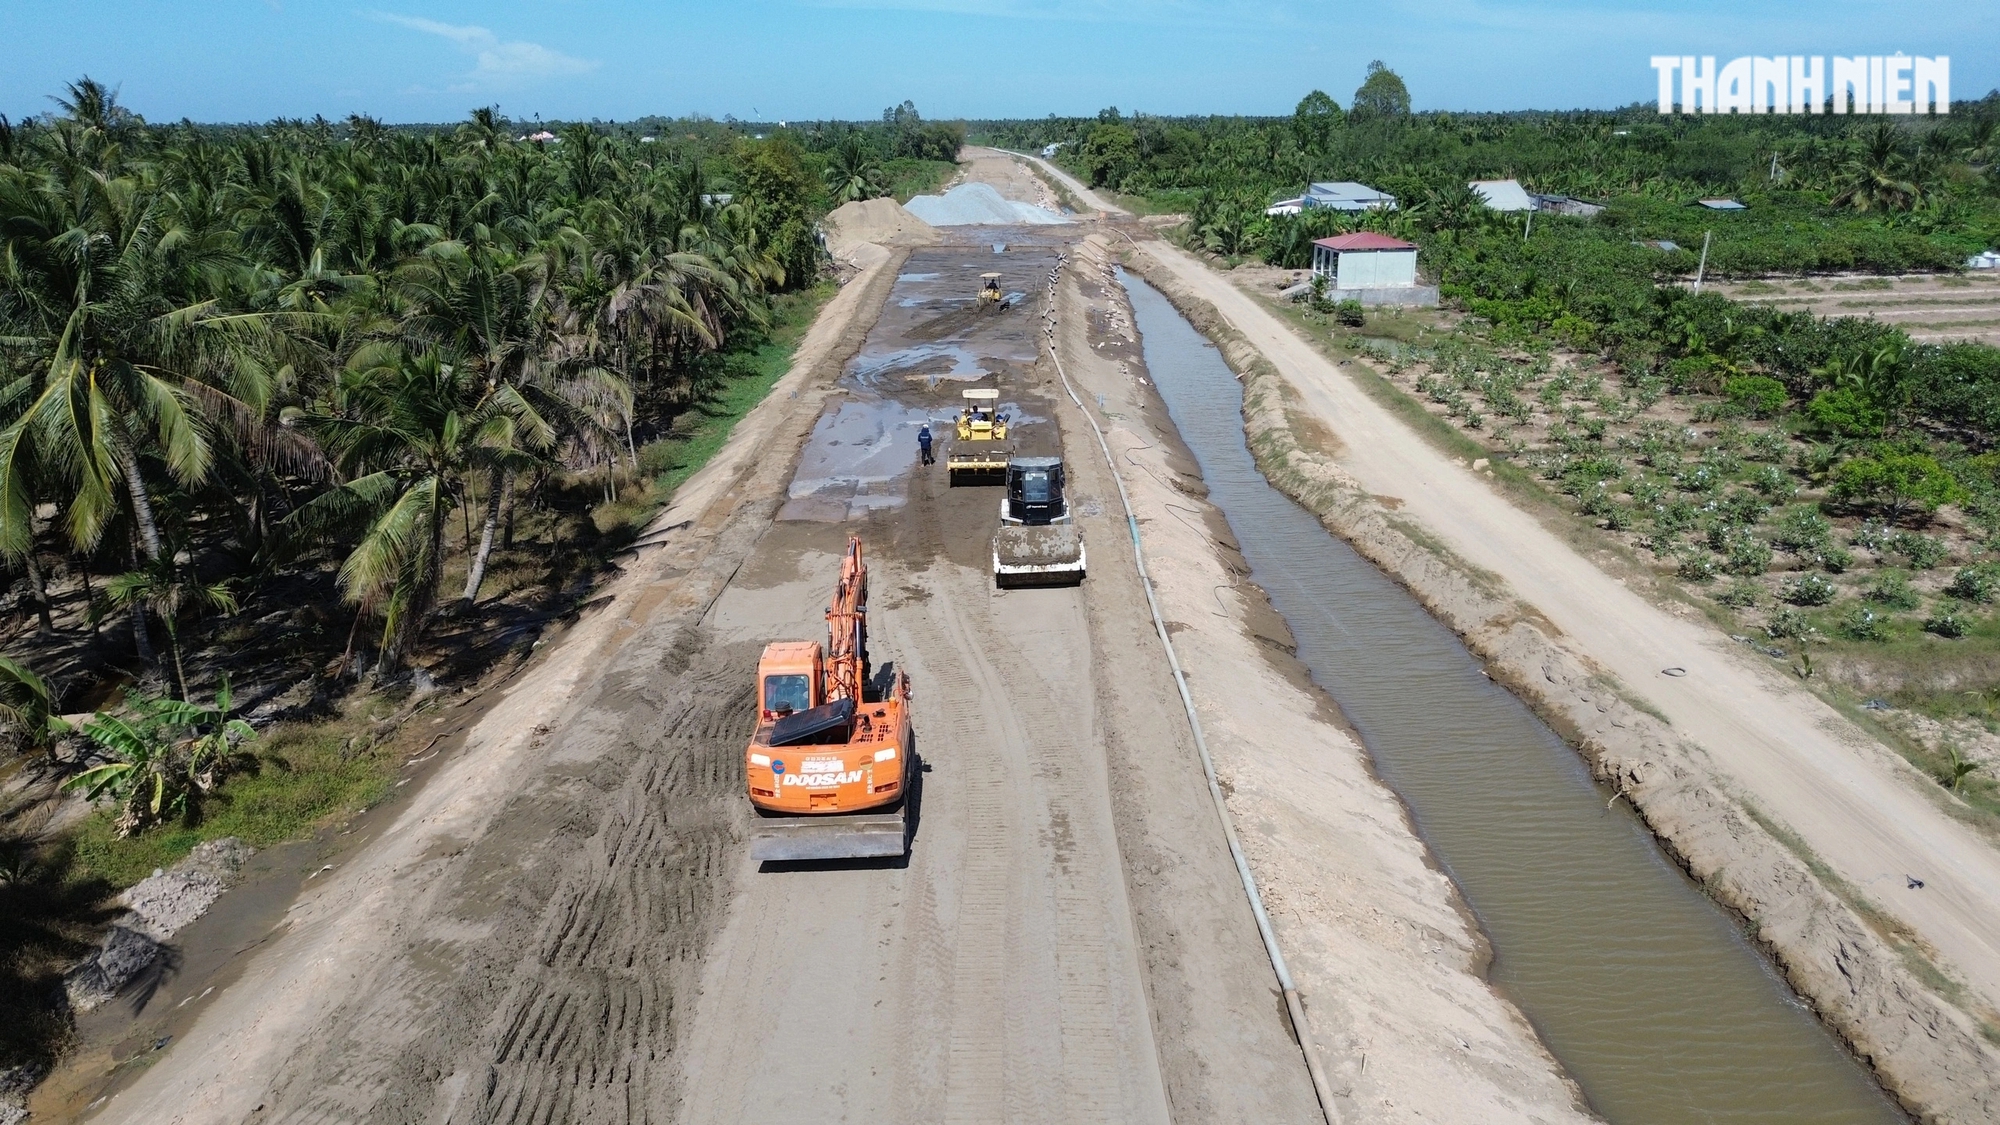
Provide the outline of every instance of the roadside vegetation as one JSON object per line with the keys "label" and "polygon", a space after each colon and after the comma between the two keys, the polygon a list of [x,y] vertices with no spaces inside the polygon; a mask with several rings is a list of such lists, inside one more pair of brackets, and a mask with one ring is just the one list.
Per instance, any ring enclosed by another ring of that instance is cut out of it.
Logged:
{"label": "roadside vegetation", "polygon": [[[1313,292],[1281,310],[1329,349],[1369,362],[1409,412],[1467,461],[1484,457],[1505,487],[1565,511],[1584,532],[1574,538],[1647,567],[1741,641],[1841,700],[1991,826],[2000,818],[2000,351],[1979,341],[1990,284],[1956,276],[1968,256],[2000,245],[2000,96],[1956,106],[1950,117],[1660,117],[1649,105],[1611,113],[1467,115],[1412,113],[1400,78],[1373,67],[1347,110],[1316,91],[1288,118],[1161,118],[1104,111],[1095,119],[979,124],[974,134],[1017,148],[1062,142],[1057,159],[1080,177],[1187,217],[1171,234],[1273,300],[1309,264],[1312,239],[1365,228],[1416,242],[1422,274],[1440,287],[1444,310],[1364,310]],[[1322,180],[1357,180],[1398,196],[1396,211],[1265,215],[1265,207]],[[1496,214],[1466,184],[1501,177],[1603,206],[1595,216]],[[1917,337],[1891,321],[1926,305],[1973,306],[1964,325],[1941,319]],[[1720,213],[1690,204],[1711,197],[1737,198],[1747,209]],[[1729,296],[1692,285],[1699,269],[1707,283],[1735,277]],[[1944,274],[1951,288],[1911,283],[1916,273]],[[1923,296],[1885,304],[1900,281]]]}

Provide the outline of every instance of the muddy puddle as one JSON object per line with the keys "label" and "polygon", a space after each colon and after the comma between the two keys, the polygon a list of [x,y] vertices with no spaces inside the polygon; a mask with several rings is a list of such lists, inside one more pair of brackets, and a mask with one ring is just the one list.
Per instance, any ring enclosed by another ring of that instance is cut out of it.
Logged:
{"label": "muddy puddle", "polygon": [[1517,699],[1485,676],[1477,659],[1404,590],[1267,482],[1255,469],[1242,429],[1240,385],[1217,352],[1155,289],[1127,276],[1148,369],[1262,587],[1297,637],[1298,657],[1354,724],[1383,777],[1407,803],[1420,833],[1464,894],[1495,949],[1491,978],[1523,1010],[1597,1111],[1616,1125],[1894,1123],[1906,1118],[1790,989],[1737,923],[1666,858],[1637,817],[1595,782],[1582,759]]}
{"label": "muddy puddle", "polygon": [[[779,520],[847,521],[907,504],[909,474],[917,463],[917,433],[928,422],[934,435],[936,456],[944,457],[965,388],[999,387],[999,408],[1013,427],[1048,421],[1045,404],[1027,390],[1027,375],[1037,359],[1039,319],[1023,300],[1054,266],[1057,246],[1016,240],[996,251],[994,241],[933,247],[914,251],[897,277],[883,314],[837,383],[841,393],[819,418],[803,450]],[[986,272],[998,272],[1007,307],[998,310],[978,308],[976,296]],[[1034,435],[1021,433],[1012,444],[1018,449]]]}

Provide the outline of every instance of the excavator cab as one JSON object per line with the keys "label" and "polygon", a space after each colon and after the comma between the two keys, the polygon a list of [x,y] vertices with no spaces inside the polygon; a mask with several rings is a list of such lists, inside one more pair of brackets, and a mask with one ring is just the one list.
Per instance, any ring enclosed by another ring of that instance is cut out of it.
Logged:
{"label": "excavator cab", "polygon": [[822,654],[820,645],[813,642],[776,642],[767,646],[759,665],[760,703],[760,723],[772,723],[796,713],[806,711],[819,704],[818,689],[821,679]]}

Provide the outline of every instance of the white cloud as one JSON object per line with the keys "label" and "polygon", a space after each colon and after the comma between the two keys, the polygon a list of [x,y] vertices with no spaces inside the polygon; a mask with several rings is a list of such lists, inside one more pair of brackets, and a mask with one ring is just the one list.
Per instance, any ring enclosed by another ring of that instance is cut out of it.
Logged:
{"label": "white cloud", "polygon": [[577,58],[536,43],[521,41],[504,41],[490,29],[474,25],[456,25],[414,16],[375,12],[370,14],[377,19],[446,39],[475,59],[474,69],[451,88],[456,91],[471,90],[483,85],[501,85],[521,80],[587,73],[599,65],[596,61]]}

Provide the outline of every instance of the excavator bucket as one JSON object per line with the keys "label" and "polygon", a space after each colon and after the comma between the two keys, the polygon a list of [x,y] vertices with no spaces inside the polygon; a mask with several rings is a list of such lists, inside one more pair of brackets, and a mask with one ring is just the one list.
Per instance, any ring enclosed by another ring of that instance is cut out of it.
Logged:
{"label": "excavator bucket", "polygon": [[906,816],[903,805],[890,812],[808,817],[760,817],[751,834],[751,857],[759,862],[856,859],[902,856],[908,852]]}

